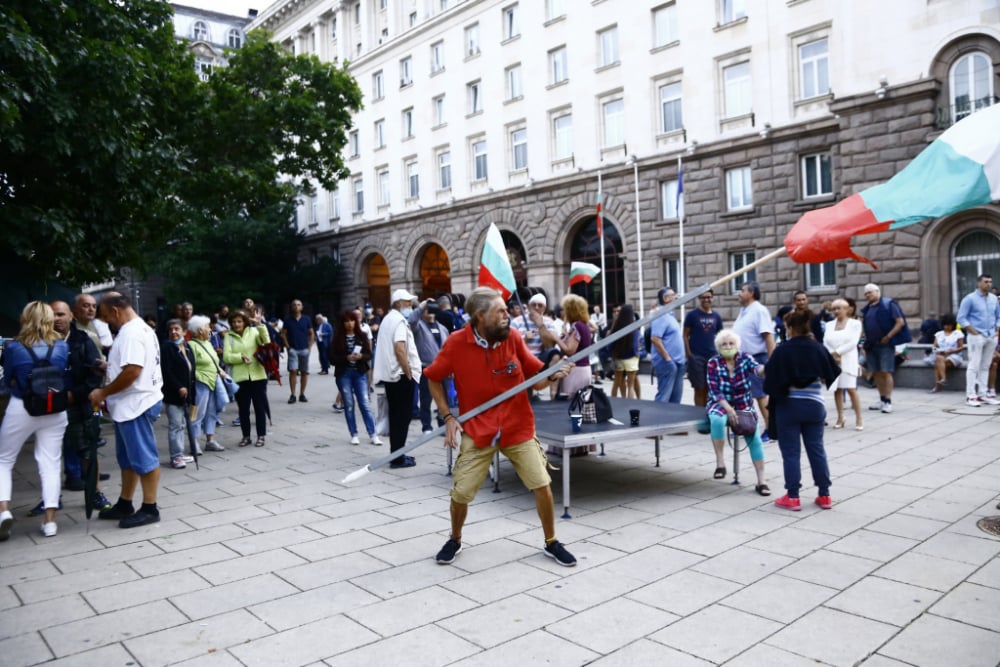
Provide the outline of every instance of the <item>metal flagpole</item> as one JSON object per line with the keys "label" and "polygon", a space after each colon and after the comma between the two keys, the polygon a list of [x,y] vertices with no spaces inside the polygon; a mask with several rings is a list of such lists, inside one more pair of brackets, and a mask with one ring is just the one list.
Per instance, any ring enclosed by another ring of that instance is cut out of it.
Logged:
{"label": "metal flagpole", "polygon": [[598,174],[597,215],[597,223],[598,239],[600,246],[601,272],[602,304],[602,310],[606,318],[608,313],[607,306],[606,277],[605,260],[604,237],[602,211],[602,175],[599,169]]}
{"label": "metal flagpole", "polygon": [[[676,291],[679,295],[687,292],[687,287],[685,265],[684,234],[684,208],[683,185],[683,174],[682,157],[678,155],[678,175],[677,198],[677,208],[679,223],[679,260],[678,275],[679,285]],[[682,304],[681,308],[680,319],[683,323],[685,316],[685,308]]]}
{"label": "metal flagpole", "polygon": [[639,311],[640,318],[644,317],[644,303],[643,286],[644,282],[643,273],[642,247],[641,234],[640,207],[639,179],[638,174],[638,162],[636,156],[632,156],[634,171],[634,183],[636,230],[637,258],[638,266],[638,289]]}

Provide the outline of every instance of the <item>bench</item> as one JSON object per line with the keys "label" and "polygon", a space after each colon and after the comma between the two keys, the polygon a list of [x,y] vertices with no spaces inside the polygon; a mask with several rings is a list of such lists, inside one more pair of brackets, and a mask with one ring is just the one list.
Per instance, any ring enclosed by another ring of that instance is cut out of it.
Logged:
{"label": "bench", "polygon": [[[897,366],[894,376],[894,383],[896,387],[906,388],[929,389],[934,386],[934,365],[928,361],[933,358],[933,344],[910,343],[905,346],[907,351],[907,360]],[[965,391],[965,375],[966,363],[964,360],[961,365],[953,369],[948,369],[946,373],[946,383],[943,388],[944,391]]]}

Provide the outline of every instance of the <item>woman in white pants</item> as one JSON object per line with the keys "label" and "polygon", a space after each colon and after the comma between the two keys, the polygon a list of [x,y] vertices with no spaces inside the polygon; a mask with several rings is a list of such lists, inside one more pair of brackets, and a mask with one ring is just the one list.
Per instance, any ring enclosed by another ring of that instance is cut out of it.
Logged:
{"label": "woman in white pants", "polygon": [[36,416],[29,415],[23,403],[24,389],[35,364],[29,351],[29,347],[38,358],[45,358],[51,348],[50,364],[63,370],[66,375],[64,387],[72,386],[68,371],[69,359],[68,345],[55,333],[53,312],[48,304],[36,300],[25,307],[20,318],[20,331],[17,337],[5,346],[3,357],[4,382],[10,384],[11,398],[0,431],[0,541],[8,540],[13,520],[9,507],[12,494],[12,471],[23,444],[31,435],[35,436],[35,458],[38,466],[45,512],[41,529],[44,536],[49,537],[56,535],[55,513],[58,507],[61,481],[61,461],[63,437],[68,421],[65,410],[51,414]]}

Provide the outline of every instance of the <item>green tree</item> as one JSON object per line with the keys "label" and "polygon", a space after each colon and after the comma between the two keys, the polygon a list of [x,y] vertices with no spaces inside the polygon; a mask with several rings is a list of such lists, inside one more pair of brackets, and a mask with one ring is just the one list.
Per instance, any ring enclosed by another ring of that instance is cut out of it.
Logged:
{"label": "green tree", "polygon": [[[243,49],[233,53],[229,67],[217,69],[207,84],[199,81],[185,46],[174,39],[170,6],[160,0],[64,0],[54,3],[31,0],[7,0],[0,5],[0,173],[1,258],[9,257],[39,278],[75,283],[108,278],[116,267],[149,268],[151,258],[168,261],[188,242],[204,249],[231,232],[228,220],[274,225],[262,239],[283,238],[290,218],[279,219],[302,192],[310,192],[317,182],[329,188],[348,174],[340,157],[352,112],[360,108],[361,92],[345,68],[323,63],[311,56],[291,56],[263,34],[252,34]],[[180,262],[169,261],[170,268],[181,270]]]}

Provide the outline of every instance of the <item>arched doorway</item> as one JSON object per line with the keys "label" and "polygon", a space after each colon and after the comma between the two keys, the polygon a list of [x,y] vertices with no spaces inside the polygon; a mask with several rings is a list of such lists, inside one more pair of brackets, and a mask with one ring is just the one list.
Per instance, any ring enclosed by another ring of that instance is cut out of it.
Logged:
{"label": "arched doorway", "polygon": [[387,312],[391,307],[390,298],[390,274],[388,264],[383,256],[376,253],[368,259],[366,268],[367,298],[375,308],[381,308]]}
{"label": "arched doorway", "polygon": [[528,283],[527,260],[525,249],[521,241],[517,235],[512,232],[505,230],[501,230],[501,236],[507,251],[508,256],[515,280],[515,284],[519,287],[527,287]]}
{"label": "arched doorway", "polygon": [[[613,304],[626,302],[623,245],[617,226],[604,217],[603,221],[604,271],[603,283],[607,291],[607,302],[609,310]],[[581,224],[573,237],[570,252],[570,260],[586,262],[601,267],[601,241],[597,233],[596,216],[586,220]],[[600,273],[591,283],[578,283],[573,286],[571,292],[584,297],[592,305],[602,305],[602,277]]]}
{"label": "arched doorway", "polygon": [[1000,237],[989,231],[979,229],[967,233],[956,242],[952,252],[952,278],[953,292],[952,297],[953,311],[957,311],[958,305],[963,297],[976,289],[978,276],[985,273],[994,276],[1000,276]]}
{"label": "arched doorway", "polygon": [[429,244],[425,250],[421,259],[419,271],[422,283],[420,295],[421,299],[435,297],[443,293],[447,294],[451,292],[450,263],[446,252],[439,244]]}

